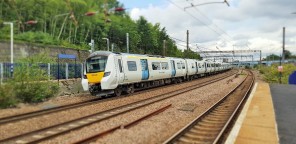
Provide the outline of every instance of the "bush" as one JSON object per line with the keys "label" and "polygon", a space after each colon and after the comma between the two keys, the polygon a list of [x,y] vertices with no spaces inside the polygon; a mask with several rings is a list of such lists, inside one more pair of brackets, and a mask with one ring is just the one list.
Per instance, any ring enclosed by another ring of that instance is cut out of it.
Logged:
{"label": "bush", "polygon": [[[34,103],[43,101],[53,96],[57,93],[59,88],[58,85],[50,81],[47,81],[48,77],[46,71],[42,69],[40,69],[38,64],[34,63],[35,64],[27,64],[25,63],[20,65],[15,69],[14,74],[13,84],[15,88],[15,94],[17,98],[24,102]],[[38,55],[34,57],[38,58]],[[33,61],[35,60],[30,60]]]}
{"label": "bush", "polygon": [[7,85],[0,85],[0,108],[3,108],[12,107],[16,105],[18,101],[15,96],[14,90],[13,86],[9,85],[5,84]]}
{"label": "bush", "polygon": [[15,105],[19,102],[34,103],[43,101],[49,98],[54,96],[58,93],[59,89],[58,84],[48,80],[48,76],[45,70],[39,68],[38,62],[50,62],[51,60],[43,53],[25,59],[21,59],[22,63],[19,62],[18,66],[14,68],[14,73],[13,78],[6,83],[0,87],[0,107],[3,108],[10,107]]}
{"label": "bush", "polygon": [[[278,68],[279,64],[274,64],[270,66],[262,66],[258,67],[260,73],[264,75],[264,78],[267,82],[272,83],[279,83],[279,79],[280,73],[278,72]],[[288,79],[290,74],[291,74],[296,70],[296,66],[295,66],[292,64],[283,64],[282,80],[283,85],[284,84],[288,84]]]}
{"label": "bush", "polygon": [[51,82],[30,82],[32,83],[21,84],[17,84],[15,88],[16,90],[16,92],[15,92],[18,99],[19,99],[23,102],[33,103],[40,102],[44,101],[53,96],[57,93],[59,89],[58,84]]}
{"label": "bush", "polygon": [[58,45],[60,44],[59,40],[56,39],[49,34],[48,33],[40,32],[25,32],[20,34],[19,34],[15,36],[15,38],[16,40],[25,41],[32,43],[51,44],[49,45]]}

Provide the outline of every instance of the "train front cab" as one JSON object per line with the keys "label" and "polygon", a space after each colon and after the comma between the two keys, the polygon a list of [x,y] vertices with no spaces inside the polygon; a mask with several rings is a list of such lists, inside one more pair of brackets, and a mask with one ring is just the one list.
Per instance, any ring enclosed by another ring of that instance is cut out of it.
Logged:
{"label": "train front cab", "polygon": [[[113,89],[117,87],[119,79],[123,79],[123,74],[120,73],[119,60],[117,59],[115,59],[115,55],[110,52],[97,52],[95,53],[90,55],[90,57],[86,59],[85,63],[84,72],[82,83],[84,90],[88,89],[91,94],[97,96],[110,94],[114,93]],[[85,78],[87,81],[88,86],[86,86],[86,82]],[[118,60],[118,61],[115,62],[115,60]],[[122,72],[122,68],[121,66],[121,70]]]}

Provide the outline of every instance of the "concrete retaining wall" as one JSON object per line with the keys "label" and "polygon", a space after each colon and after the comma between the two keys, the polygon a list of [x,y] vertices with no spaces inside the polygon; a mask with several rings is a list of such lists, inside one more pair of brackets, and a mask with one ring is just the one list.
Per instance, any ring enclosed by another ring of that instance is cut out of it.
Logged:
{"label": "concrete retaining wall", "polygon": [[[79,50],[68,48],[64,48],[51,46],[47,46],[35,45],[28,43],[14,43],[14,61],[15,63],[18,59],[28,57],[37,54],[41,52],[48,52],[51,57],[57,58],[57,55],[60,54],[70,54],[75,55],[77,56],[77,60],[78,62],[82,62],[86,59],[89,54],[90,53],[86,50]],[[10,42],[0,42],[0,62],[10,62]]]}

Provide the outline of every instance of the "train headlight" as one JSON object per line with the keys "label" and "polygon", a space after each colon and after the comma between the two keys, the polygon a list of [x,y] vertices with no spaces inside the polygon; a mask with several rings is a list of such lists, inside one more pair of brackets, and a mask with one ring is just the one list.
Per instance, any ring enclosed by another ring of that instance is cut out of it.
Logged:
{"label": "train headlight", "polygon": [[83,75],[83,79],[87,79],[87,75]]}
{"label": "train headlight", "polygon": [[110,72],[104,72],[104,76],[102,77],[106,77],[110,75],[112,73]]}

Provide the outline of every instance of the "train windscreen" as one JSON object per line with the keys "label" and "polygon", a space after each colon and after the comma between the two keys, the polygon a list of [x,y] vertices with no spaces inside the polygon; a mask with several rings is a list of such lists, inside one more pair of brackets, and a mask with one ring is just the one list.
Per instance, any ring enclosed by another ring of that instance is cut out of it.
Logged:
{"label": "train windscreen", "polygon": [[105,70],[105,69],[107,62],[107,58],[109,57],[105,56],[95,56],[97,57],[92,57],[86,60],[86,72],[89,73],[100,72],[104,72]]}

